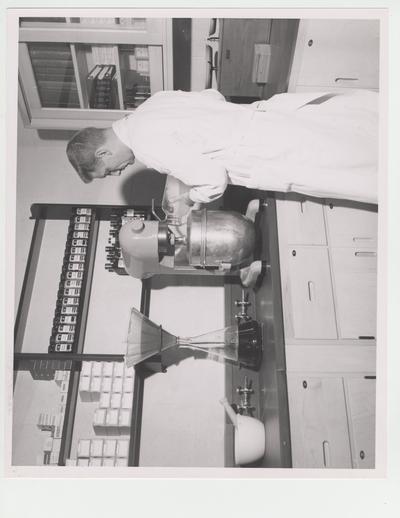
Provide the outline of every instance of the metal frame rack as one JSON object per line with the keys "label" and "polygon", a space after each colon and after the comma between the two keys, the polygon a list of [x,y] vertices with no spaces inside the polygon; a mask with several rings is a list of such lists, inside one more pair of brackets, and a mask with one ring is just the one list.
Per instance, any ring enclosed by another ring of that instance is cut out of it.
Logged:
{"label": "metal frame rack", "polygon": [[[151,210],[147,207],[138,207],[99,205],[84,205],[95,213],[87,243],[87,256],[81,290],[81,297],[75,337],[75,346],[73,352],[23,353],[22,347],[32,295],[35,277],[37,269],[45,226],[47,220],[69,220],[72,213],[83,205],[62,204],[34,204],[31,208],[31,216],[35,223],[14,329],[14,389],[18,371],[30,370],[33,361],[64,362],[64,371],[69,369],[70,373],[58,466],[63,466],[70,455],[78,395],[81,366],[83,361],[102,361],[123,362],[125,357],[121,354],[87,354],[83,353],[88,312],[89,308],[100,220],[110,220],[114,209],[133,209],[145,213],[147,218],[151,219]],[[142,364],[135,367],[135,377],[129,447],[128,466],[139,466],[139,458],[144,382],[146,378],[154,372],[154,360],[157,364],[160,358],[153,358],[150,365]],[[150,283],[144,279],[142,283],[140,310],[145,315],[149,315],[150,297]]]}

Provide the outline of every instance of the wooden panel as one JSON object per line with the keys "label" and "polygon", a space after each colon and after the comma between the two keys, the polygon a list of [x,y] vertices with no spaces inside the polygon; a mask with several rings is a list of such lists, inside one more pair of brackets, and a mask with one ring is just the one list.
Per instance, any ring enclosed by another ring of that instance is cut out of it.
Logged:
{"label": "wooden panel", "polygon": [[271,33],[269,43],[273,48],[268,79],[268,83],[263,86],[262,95],[262,99],[267,99],[278,93],[286,92],[288,89],[290,68],[292,63],[296,40],[299,24],[299,20],[293,19],[272,19]]}
{"label": "wooden panel", "polygon": [[279,230],[284,243],[296,245],[326,245],[327,242],[326,237],[323,204],[298,195],[293,196],[289,195],[282,199],[277,200],[277,211]]}
{"label": "wooden panel", "polygon": [[286,360],[287,372],[311,372],[348,373],[361,372],[374,374],[376,370],[376,345],[370,341],[364,341],[362,346],[359,340],[360,345],[340,345],[333,341],[333,345],[322,344],[318,342],[314,345],[302,345],[296,344],[290,345],[286,345]]}
{"label": "wooden panel", "polygon": [[377,207],[373,205],[360,204],[342,201],[332,200],[327,202],[325,207],[326,221],[329,238],[329,244],[332,246],[343,246],[354,247],[358,246],[369,247],[377,247],[378,225],[378,218]]}
{"label": "wooden panel", "polygon": [[302,468],[351,468],[351,454],[344,391],[342,378],[326,378],[299,376],[292,376],[288,375],[288,384],[289,408],[290,415],[293,467]]}
{"label": "wooden panel", "polygon": [[379,88],[379,20],[319,20],[315,19],[307,22],[306,36],[303,41],[302,58],[297,79],[297,85],[307,85],[334,86],[364,88]]}
{"label": "wooden panel", "polygon": [[345,381],[346,396],[349,413],[349,423],[352,449],[353,467],[358,468],[375,468],[375,417],[376,395],[376,380],[362,377],[359,378],[350,378]]}
{"label": "wooden panel", "polygon": [[335,289],[336,313],[340,338],[376,337],[377,313],[377,259],[375,250],[368,249],[332,248],[331,253]]}
{"label": "wooden panel", "polygon": [[289,270],[290,308],[286,308],[291,312],[291,318],[293,322],[293,332],[295,338],[329,338],[336,339],[337,337],[331,279],[329,261],[327,249],[318,247],[313,248],[298,247],[287,249],[286,253]]}
{"label": "wooden panel", "polygon": [[265,19],[224,19],[222,29],[222,39],[220,49],[220,88],[222,93],[227,96],[236,96],[261,97],[262,86],[252,82],[252,75],[254,56],[254,45],[257,43],[268,43],[270,35],[271,25],[271,20]]}

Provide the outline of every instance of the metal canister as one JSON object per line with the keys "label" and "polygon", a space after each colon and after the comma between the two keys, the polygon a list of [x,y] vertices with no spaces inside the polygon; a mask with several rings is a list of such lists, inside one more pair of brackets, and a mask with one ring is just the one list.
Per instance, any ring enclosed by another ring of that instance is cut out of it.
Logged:
{"label": "metal canister", "polygon": [[210,211],[204,209],[190,212],[187,223],[187,247],[188,261],[191,266],[204,268],[211,267],[223,267],[228,269],[245,265],[251,261],[255,243],[255,230],[253,222],[244,216],[236,212],[224,211]]}

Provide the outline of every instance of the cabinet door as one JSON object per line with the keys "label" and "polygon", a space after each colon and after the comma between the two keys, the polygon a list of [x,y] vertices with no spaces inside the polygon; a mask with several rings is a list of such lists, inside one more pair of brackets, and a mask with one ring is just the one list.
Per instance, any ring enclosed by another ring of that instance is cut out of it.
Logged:
{"label": "cabinet door", "polygon": [[128,112],[136,108],[154,93],[171,87],[172,74],[170,69],[172,50],[169,46],[169,39],[172,26],[170,20],[146,18],[60,18],[54,23],[26,18],[21,21],[19,36],[19,70],[21,106],[25,106],[27,122],[30,126],[45,129],[78,129],[87,126],[88,120],[93,120],[92,126],[108,127],[112,121],[122,117],[121,110]]}
{"label": "cabinet door", "polygon": [[352,449],[353,467],[358,468],[375,468],[375,418],[376,396],[376,384],[375,379],[367,378],[350,378],[345,381],[346,395],[349,413],[349,424]]}
{"label": "cabinet door", "polygon": [[269,41],[271,26],[271,20],[265,19],[223,19],[222,33],[219,82],[221,92],[226,96],[236,96],[261,97],[262,85],[252,81],[254,59],[255,61],[255,44],[268,43]]}
{"label": "cabinet door", "polygon": [[350,247],[370,247],[375,248],[377,245],[378,223],[378,215],[376,207],[371,205],[362,205],[344,201],[340,202],[333,200],[325,204],[325,212],[329,243],[331,246]]}
{"label": "cabinet door", "polygon": [[277,212],[279,232],[283,234],[283,239],[287,244],[294,245],[326,245],[326,237],[323,204],[300,196],[287,195],[284,200],[277,200]]}
{"label": "cabinet door", "polygon": [[376,337],[377,287],[377,259],[375,250],[367,249],[333,248],[331,252],[336,301],[336,312],[340,337],[354,339]]}
{"label": "cabinet door", "polygon": [[320,20],[316,19],[307,21],[301,61],[297,84],[302,85],[332,86],[362,88],[379,88],[379,20]]}
{"label": "cabinet door", "polygon": [[294,376],[288,375],[288,390],[291,436],[293,468],[351,468],[351,454],[343,382],[342,378],[331,378]]}
{"label": "cabinet door", "polygon": [[289,268],[289,292],[294,338],[309,338],[313,339],[320,338],[335,339],[337,336],[331,278],[328,253],[327,249],[322,247],[297,247],[287,249]]}

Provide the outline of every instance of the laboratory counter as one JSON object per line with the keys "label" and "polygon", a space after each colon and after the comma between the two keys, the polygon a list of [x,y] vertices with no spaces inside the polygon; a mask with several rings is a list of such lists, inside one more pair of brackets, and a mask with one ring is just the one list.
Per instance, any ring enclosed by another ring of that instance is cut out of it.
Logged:
{"label": "laboratory counter", "polygon": [[[226,396],[229,402],[240,407],[243,402],[243,390],[247,381],[254,392],[250,397],[250,405],[253,409],[250,414],[263,422],[265,427],[265,453],[262,459],[250,466],[269,468],[292,467],[286,372],[279,257],[277,224],[275,200],[272,193],[256,191],[257,197],[261,200],[259,212],[256,219],[256,226],[258,235],[255,255],[263,261],[264,271],[261,282],[253,289],[243,289],[239,281],[225,284],[225,304],[226,324],[230,325],[236,322],[236,315],[242,311],[239,304],[242,296],[247,296],[250,304],[247,308],[248,315],[258,321],[262,328],[263,359],[258,372],[242,367],[227,365],[225,382]],[[225,466],[230,467],[234,466],[234,427],[227,417],[225,429]],[[235,200],[235,194],[226,201],[227,208]]]}

